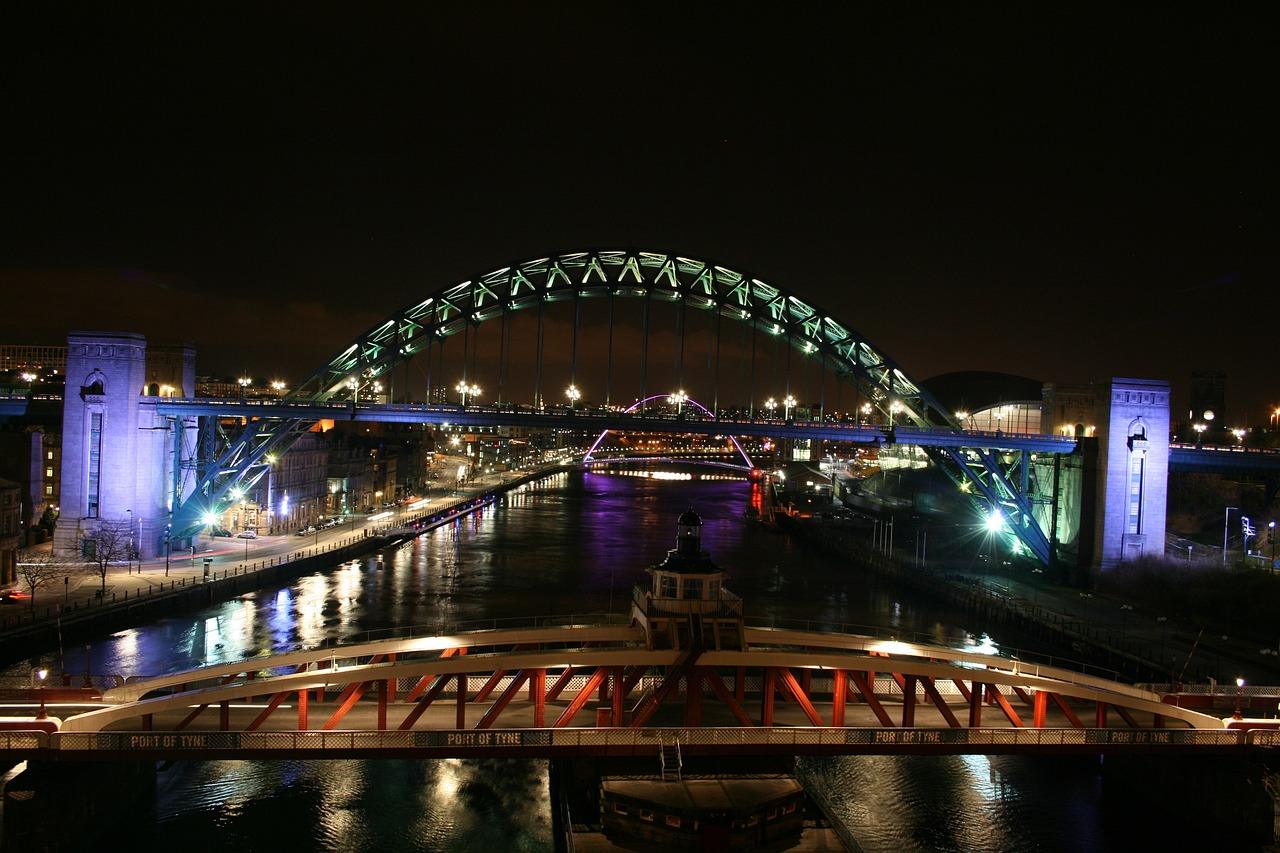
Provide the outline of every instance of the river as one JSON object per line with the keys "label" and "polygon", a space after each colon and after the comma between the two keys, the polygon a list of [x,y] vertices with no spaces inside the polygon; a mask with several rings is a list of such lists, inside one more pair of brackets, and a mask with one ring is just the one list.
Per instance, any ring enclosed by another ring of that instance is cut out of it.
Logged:
{"label": "river", "polygon": [[[151,675],[273,651],[282,651],[371,630],[521,616],[622,611],[634,583],[647,583],[646,569],[674,545],[676,515],[692,506],[704,517],[704,546],[730,575],[729,588],[744,597],[749,617],[881,625],[930,635],[941,643],[997,649],[1001,640],[970,629],[963,614],[915,599],[889,582],[832,561],[743,518],[754,488],[741,479],[667,480],[617,474],[570,472],[550,476],[512,492],[496,506],[384,553],[183,616],[165,618],[65,652],[66,670],[101,672]],[[232,851],[543,850],[552,849],[545,762],[544,761],[307,761],[175,763],[159,773],[154,810],[136,817],[131,849]],[[866,850],[1123,850],[1135,843],[1122,819],[1107,820],[1096,760],[966,757],[850,757],[824,761],[815,771]],[[65,664],[54,650],[38,662],[56,671]]]}

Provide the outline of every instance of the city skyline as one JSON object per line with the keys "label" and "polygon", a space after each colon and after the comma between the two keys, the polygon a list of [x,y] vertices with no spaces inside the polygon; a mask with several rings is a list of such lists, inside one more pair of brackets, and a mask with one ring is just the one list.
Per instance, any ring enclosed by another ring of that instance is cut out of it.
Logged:
{"label": "city skyline", "polygon": [[[580,248],[644,248],[708,258],[793,290],[850,321],[919,378],[958,369],[1001,370],[1059,383],[1104,380],[1116,372],[1169,379],[1184,398],[1192,370],[1225,370],[1233,408],[1263,423],[1276,394],[1264,360],[1272,288],[1275,166],[1266,152],[1273,125],[1260,106],[1267,79],[1263,55],[1242,22],[1114,14],[1103,29],[1082,12],[1021,17],[948,14],[790,18],[691,12],[679,28],[612,8],[555,24],[514,13],[480,22],[433,10],[349,32],[321,13],[302,24],[265,17],[251,33],[224,19],[171,39],[173,21],[102,18],[100,36],[54,40],[33,20],[31,41],[7,58],[19,131],[3,142],[14,176],[0,248],[0,278],[24,322],[7,336],[15,343],[58,343],[71,328],[135,328],[154,340],[193,340],[211,374],[263,369],[295,379],[394,310],[451,283],[519,260]],[[288,62],[276,48],[290,34]]]}

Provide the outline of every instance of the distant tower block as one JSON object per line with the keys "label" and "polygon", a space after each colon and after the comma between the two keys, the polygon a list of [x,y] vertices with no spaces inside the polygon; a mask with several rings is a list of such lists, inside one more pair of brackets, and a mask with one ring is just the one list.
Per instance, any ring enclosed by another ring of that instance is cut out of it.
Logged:
{"label": "distant tower block", "polygon": [[142,335],[119,332],[75,332],[69,333],[63,423],[61,517],[55,533],[55,550],[64,555],[84,554],[86,541],[105,523],[127,531],[133,551],[145,557],[161,554],[173,491],[181,488],[180,478],[174,476],[174,430],[186,430],[192,425],[156,414],[154,395],[148,396],[149,389],[165,386],[167,394],[191,393],[194,386],[194,349],[188,346],[164,349],[158,364],[149,365],[146,340]]}
{"label": "distant tower block", "polygon": [[1164,558],[1169,447],[1170,393],[1167,381],[1117,378],[1112,380],[1106,394],[1099,399],[1099,422],[1106,425],[1100,436],[1098,490],[1095,553],[1103,570],[1144,557],[1160,559]]}

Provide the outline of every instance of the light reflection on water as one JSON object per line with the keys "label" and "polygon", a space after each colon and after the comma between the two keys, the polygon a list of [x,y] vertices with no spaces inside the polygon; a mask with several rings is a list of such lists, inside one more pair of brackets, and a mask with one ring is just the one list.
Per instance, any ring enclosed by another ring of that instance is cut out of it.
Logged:
{"label": "light reflection on water", "polygon": [[[769,619],[888,625],[953,647],[993,653],[1003,644],[958,613],[924,602],[890,582],[834,562],[742,518],[754,486],[743,481],[668,481],[593,473],[561,474],[511,493],[503,502],[386,552],[191,613],[161,619],[92,643],[89,666],[96,673],[153,674],[319,644],[373,630],[492,618],[595,612],[627,606],[632,583],[648,583],[646,569],[674,545],[674,519],[690,505],[704,516],[703,544],[730,576],[728,587],[744,597],[748,615]],[[142,848],[221,850],[550,850],[545,764],[532,761],[288,761],[177,763],[161,774],[154,821],[139,826]],[[894,758],[876,756],[826,760],[820,775],[867,850],[1041,850],[1106,848],[1108,836],[1099,828],[1098,774],[1088,760],[1038,760],[1003,757]],[[67,670],[85,671],[85,649],[66,649]],[[53,650],[37,662],[57,671],[59,654]],[[26,675],[35,660],[12,667],[9,673]]]}

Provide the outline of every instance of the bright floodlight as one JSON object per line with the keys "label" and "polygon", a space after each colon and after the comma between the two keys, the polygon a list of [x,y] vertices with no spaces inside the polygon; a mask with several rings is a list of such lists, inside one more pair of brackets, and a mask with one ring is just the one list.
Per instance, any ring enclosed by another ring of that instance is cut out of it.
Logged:
{"label": "bright floodlight", "polygon": [[1002,514],[997,510],[987,515],[984,521],[984,526],[987,531],[991,533],[995,533],[1001,531],[1004,525],[1004,520]]}
{"label": "bright floodlight", "polygon": [[280,380],[276,380],[271,382],[271,386],[273,390],[280,391],[286,389],[286,383]]}
{"label": "bright floodlight", "polygon": [[966,420],[969,416],[969,412],[963,410],[955,412],[955,417],[959,420]]}
{"label": "bright floodlight", "polygon": [[566,397],[572,401],[576,401],[580,399],[582,395],[579,389],[573,383],[565,390]]}
{"label": "bright floodlight", "polygon": [[1211,410],[1206,410],[1203,414],[1203,419],[1206,421],[1211,421],[1215,419],[1215,413]]}
{"label": "bright floodlight", "polygon": [[20,375],[22,380],[29,383],[33,382],[37,379],[37,375],[33,373],[29,372],[24,372]]}
{"label": "bright floodlight", "polygon": [[1245,684],[1245,680],[1241,677],[1237,677],[1236,684],[1238,688],[1242,688]]}
{"label": "bright floodlight", "polygon": [[784,405],[788,407],[794,407],[796,404],[796,399],[792,396],[788,395],[784,401]]}
{"label": "bright floodlight", "polygon": [[206,526],[212,526],[217,522],[218,518],[216,514],[212,512],[205,512],[201,519],[202,523]]}
{"label": "bright floodlight", "polygon": [[1198,433],[1202,433],[1206,431],[1207,427],[1205,423],[1197,423],[1193,425],[1193,429]]}

